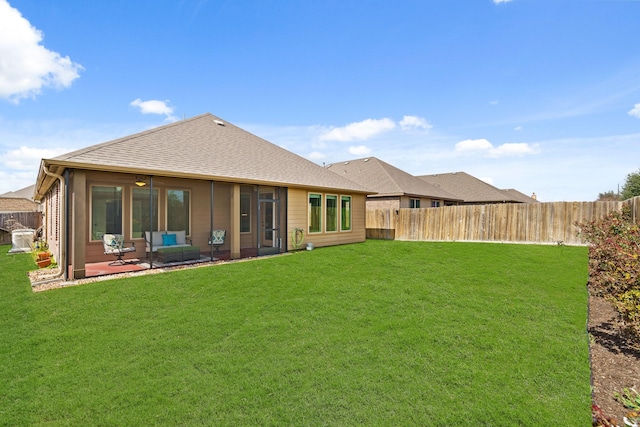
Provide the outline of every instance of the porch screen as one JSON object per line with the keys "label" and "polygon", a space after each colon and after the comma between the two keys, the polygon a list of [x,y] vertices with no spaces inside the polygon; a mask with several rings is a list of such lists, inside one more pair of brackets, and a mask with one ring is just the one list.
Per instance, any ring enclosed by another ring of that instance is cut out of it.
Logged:
{"label": "porch screen", "polygon": [[326,232],[333,232],[338,230],[338,197],[333,195],[325,195],[326,211]]}
{"label": "porch screen", "polygon": [[117,234],[122,234],[122,187],[100,186],[93,186],[91,189],[91,240],[101,240],[104,233]]}
{"label": "porch screen", "polygon": [[149,189],[139,188],[133,188],[132,195],[132,238],[144,238],[144,231],[158,231],[158,189],[153,189],[153,221],[150,220],[150,198]]}
{"label": "porch screen", "polygon": [[187,235],[190,235],[190,192],[185,190],[167,190],[167,230],[185,230]]}
{"label": "porch screen", "polygon": [[351,230],[351,220],[352,216],[351,207],[351,196],[341,196],[341,231],[347,231]]}
{"label": "porch screen", "polygon": [[321,227],[322,221],[322,198],[321,194],[309,194],[309,200],[308,198],[309,206],[309,213],[308,225],[310,234],[311,233],[323,231]]}

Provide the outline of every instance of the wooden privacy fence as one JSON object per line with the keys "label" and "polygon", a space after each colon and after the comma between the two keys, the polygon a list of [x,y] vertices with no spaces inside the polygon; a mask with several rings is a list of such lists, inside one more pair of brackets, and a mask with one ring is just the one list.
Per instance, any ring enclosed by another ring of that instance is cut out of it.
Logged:
{"label": "wooden privacy fence", "polygon": [[549,203],[468,205],[418,209],[402,209],[398,210],[386,209],[367,210],[366,220],[367,238],[427,241],[485,241],[504,242],[585,244],[586,242],[578,237],[578,228],[574,224],[601,218],[615,210],[620,210],[624,204],[630,205],[637,223],[640,216],[640,196],[623,202],[557,202]]}
{"label": "wooden privacy fence", "polygon": [[11,230],[18,228],[27,228],[36,229],[42,226],[42,212],[14,212],[12,213],[0,213],[0,245],[5,244],[11,244]]}

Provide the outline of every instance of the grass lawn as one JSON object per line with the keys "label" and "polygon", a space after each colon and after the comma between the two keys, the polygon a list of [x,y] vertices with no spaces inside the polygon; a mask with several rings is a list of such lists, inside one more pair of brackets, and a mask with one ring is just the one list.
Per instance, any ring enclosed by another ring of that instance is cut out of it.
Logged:
{"label": "grass lawn", "polygon": [[258,425],[591,426],[588,344],[585,328],[587,312],[587,249],[582,247],[460,243],[369,241],[365,243],[305,251],[286,256],[96,283],[32,294],[25,272],[35,267],[30,255],[6,255],[9,246],[0,247],[0,425]]}

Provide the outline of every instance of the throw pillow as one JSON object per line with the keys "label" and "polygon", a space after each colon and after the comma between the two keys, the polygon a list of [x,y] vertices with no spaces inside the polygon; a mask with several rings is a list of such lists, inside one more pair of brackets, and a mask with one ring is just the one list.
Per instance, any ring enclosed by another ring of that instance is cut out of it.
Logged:
{"label": "throw pillow", "polygon": [[162,234],[163,246],[171,246],[176,245],[176,234],[164,234],[163,236]]}

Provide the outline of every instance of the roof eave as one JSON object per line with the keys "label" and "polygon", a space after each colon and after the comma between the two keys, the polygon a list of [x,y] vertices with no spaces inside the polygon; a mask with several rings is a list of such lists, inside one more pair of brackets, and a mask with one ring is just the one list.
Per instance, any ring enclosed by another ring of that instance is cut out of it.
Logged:
{"label": "roof eave", "polygon": [[[92,164],[58,160],[43,159],[37,182],[39,183],[49,177],[44,172],[43,167],[57,166],[56,173],[61,174],[66,169],[76,169],[129,174],[136,175],[158,176],[174,178],[203,180],[212,181],[219,181],[242,184],[253,185],[261,185],[284,186],[294,188],[316,188],[320,190],[335,191],[343,192],[347,191],[356,194],[375,194],[370,190],[358,190],[358,189],[306,184],[283,182],[264,180],[241,178],[218,175],[210,175],[152,169],[146,169]],[[36,185],[36,193],[44,197],[51,185],[47,185],[43,190],[40,190],[41,186]]]}

